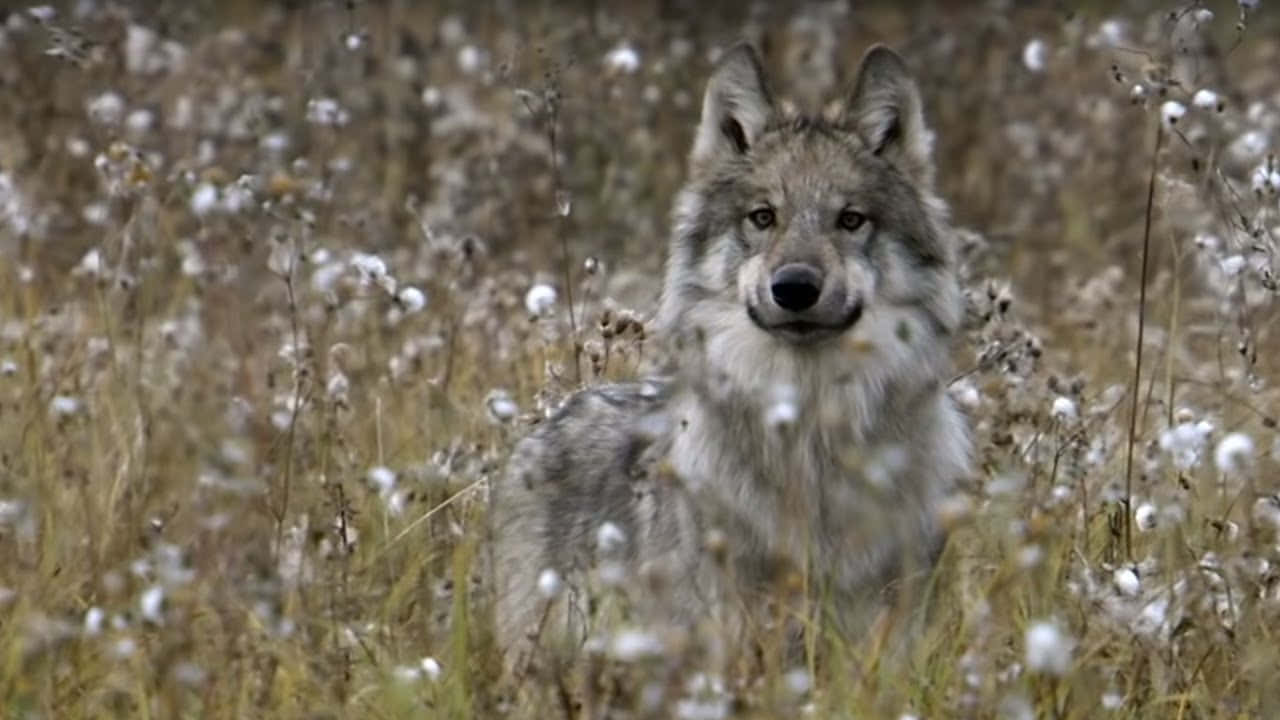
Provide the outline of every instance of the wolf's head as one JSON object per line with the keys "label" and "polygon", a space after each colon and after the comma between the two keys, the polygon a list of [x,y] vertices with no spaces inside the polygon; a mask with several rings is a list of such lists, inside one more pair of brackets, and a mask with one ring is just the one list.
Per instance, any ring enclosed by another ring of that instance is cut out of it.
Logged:
{"label": "wolf's head", "polygon": [[659,323],[671,330],[687,329],[698,304],[732,301],[739,318],[770,339],[796,350],[825,347],[867,325],[878,310],[898,309],[941,336],[956,328],[961,310],[943,204],[934,196],[930,132],[924,124],[919,91],[900,57],[879,45],[867,51],[853,87],[819,117],[785,113],[775,105],[754,51],[744,43],[725,53],[709,81],[690,159],[690,181],[678,200]]}

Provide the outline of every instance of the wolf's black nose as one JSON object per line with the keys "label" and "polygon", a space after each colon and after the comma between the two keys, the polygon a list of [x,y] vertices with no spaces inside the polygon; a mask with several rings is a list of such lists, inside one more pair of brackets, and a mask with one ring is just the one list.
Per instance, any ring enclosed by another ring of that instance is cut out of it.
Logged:
{"label": "wolf's black nose", "polygon": [[808,309],[816,304],[821,293],[823,278],[819,271],[811,265],[800,263],[790,263],[778,268],[773,274],[771,280],[771,292],[774,300],[779,307],[792,312],[800,312]]}

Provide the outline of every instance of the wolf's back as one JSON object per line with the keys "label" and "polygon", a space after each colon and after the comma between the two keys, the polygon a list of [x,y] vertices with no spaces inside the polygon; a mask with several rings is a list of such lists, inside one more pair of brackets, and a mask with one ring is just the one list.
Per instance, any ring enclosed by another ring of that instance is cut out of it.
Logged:
{"label": "wolf's back", "polygon": [[[661,526],[670,516],[668,496],[673,489],[660,483],[660,465],[669,444],[667,406],[671,391],[669,380],[654,379],[638,382],[612,384],[579,391],[516,446],[506,472],[492,487],[490,516],[494,533],[494,567],[499,642],[510,647],[542,625],[580,637],[585,614],[585,571],[606,559],[633,562],[640,544],[650,547],[671,529]],[[548,569],[557,573],[568,585],[554,602],[538,593],[538,576]],[[613,527],[604,534],[600,529],[607,524]]]}

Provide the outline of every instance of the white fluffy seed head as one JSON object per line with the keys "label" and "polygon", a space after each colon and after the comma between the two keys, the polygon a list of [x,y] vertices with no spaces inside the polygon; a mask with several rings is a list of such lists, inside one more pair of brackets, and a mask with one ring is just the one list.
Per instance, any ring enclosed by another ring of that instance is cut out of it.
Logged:
{"label": "white fluffy seed head", "polygon": [[800,411],[797,401],[797,392],[793,386],[786,384],[780,384],[770,388],[768,401],[765,408],[764,423],[767,428],[777,430],[794,425],[799,418]]}
{"label": "white fluffy seed head", "polygon": [[1247,261],[1242,254],[1234,254],[1223,258],[1219,261],[1219,265],[1224,275],[1228,277],[1234,277],[1240,274],[1245,268]]}
{"label": "white fluffy seed head", "polygon": [[981,403],[982,398],[980,392],[976,386],[966,378],[953,383],[949,388],[949,393],[954,401],[962,407],[969,410],[977,409]]}
{"label": "white fluffy seed head", "polygon": [[65,395],[57,395],[50,400],[50,413],[61,418],[77,414],[81,408],[81,403],[77,398]]}
{"label": "white fluffy seed head", "polygon": [[1053,400],[1051,412],[1053,417],[1061,422],[1070,422],[1078,419],[1078,411],[1076,402],[1070,398],[1063,396],[1058,396]]}
{"label": "white fluffy seed head", "polygon": [[787,688],[793,695],[802,696],[808,693],[812,688],[812,679],[806,668],[798,667],[787,672],[784,677],[784,682]]}
{"label": "white fluffy seed head", "polygon": [[622,548],[626,541],[626,535],[619,526],[612,522],[606,521],[599,526],[597,533],[597,547],[600,552],[609,553],[616,551]]}
{"label": "white fluffy seed head", "polygon": [[485,402],[486,410],[489,417],[494,423],[505,423],[511,421],[519,412],[519,407],[505,389],[497,389],[490,392]]}
{"label": "white fluffy seed head", "polygon": [[1120,567],[1115,570],[1113,574],[1113,583],[1117,591],[1122,595],[1129,597],[1133,597],[1138,595],[1141,589],[1141,585],[1138,575],[1132,568],[1126,567]]}
{"label": "white fluffy seed head", "polygon": [[387,268],[385,262],[378,255],[358,252],[351,257],[350,264],[357,269],[365,283],[373,282],[387,276]]}
{"label": "white fluffy seed head", "polygon": [[1167,127],[1171,127],[1176,126],[1178,122],[1186,113],[1186,107],[1182,103],[1172,100],[1164,102],[1161,108],[1161,116],[1163,121]]}
{"label": "white fluffy seed head", "polygon": [[605,64],[611,71],[619,73],[630,74],[639,70],[641,62],[639,54],[630,44],[623,42],[608,52],[605,57]]}
{"label": "white fluffy seed head", "polygon": [[662,655],[663,645],[659,638],[652,633],[636,629],[624,629],[615,634],[609,645],[609,653],[612,658],[621,662],[634,662]]}
{"label": "white fluffy seed head", "polygon": [[[1256,499],[1252,509],[1252,519],[1256,525],[1268,528],[1274,531],[1280,531],[1280,499],[1275,496],[1266,496]],[[1238,536],[1238,526],[1236,532]]]}
{"label": "white fluffy seed head", "polygon": [[162,622],[165,597],[164,588],[155,584],[143,592],[139,601],[140,613],[145,620],[158,624]]}
{"label": "white fluffy seed head", "polygon": [[381,493],[387,493],[394,489],[396,481],[396,476],[395,472],[384,466],[375,466],[369,470],[366,477],[370,485]]}
{"label": "white fluffy seed head", "polygon": [[1242,433],[1231,433],[1222,438],[1215,450],[1214,456],[1215,464],[1220,472],[1227,474],[1237,474],[1246,470],[1252,462],[1254,451],[1254,444],[1252,438]]}
{"label": "white fluffy seed head", "polygon": [[1197,91],[1193,97],[1192,104],[1199,108],[1211,110],[1219,109],[1221,102],[1220,96],[1215,92],[1206,88]]}
{"label": "white fluffy seed head", "polygon": [[411,286],[407,286],[400,289],[397,295],[397,299],[406,313],[414,313],[423,309],[426,305],[426,296],[420,289]]}
{"label": "white fluffy seed head", "polygon": [[537,587],[539,592],[544,598],[549,599],[556,597],[560,592],[563,586],[561,578],[558,572],[551,568],[547,568],[540,573],[537,580]]}
{"label": "white fluffy seed head", "polygon": [[536,284],[527,291],[525,298],[525,308],[532,315],[539,316],[546,315],[555,305],[557,298],[557,292],[552,286],[545,284]]}
{"label": "white fluffy seed head", "polygon": [[1038,673],[1061,676],[1070,670],[1075,641],[1055,623],[1050,621],[1035,621],[1028,626],[1025,637],[1025,663],[1028,669]]}
{"label": "white fluffy seed head", "polygon": [[1152,530],[1158,525],[1158,514],[1157,509],[1151,502],[1143,502],[1136,507],[1134,511],[1134,521],[1138,529],[1144,532]]}
{"label": "white fluffy seed head", "polygon": [[84,634],[88,636],[97,636],[102,632],[106,618],[106,613],[101,607],[93,606],[85,613],[84,622]]}
{"label": "white fluffy seed head", "polygon": [[1028,42],[1024,48],[1022,57],[1024,65],[1030,70],[1037,73],[1044,71],[1047,61],[1047,47],[1044,41],[1038,38],[1035,38]]}
{"label": "white fluffy seed head", "polygon": [[1159,438],[1159,446],[1169,454],[1175,467],[1180,470],[1189,470],[1198,465],[1213,428],[1212,424],[1206,421],[1194,422],[1187,421],[1162,432]]}

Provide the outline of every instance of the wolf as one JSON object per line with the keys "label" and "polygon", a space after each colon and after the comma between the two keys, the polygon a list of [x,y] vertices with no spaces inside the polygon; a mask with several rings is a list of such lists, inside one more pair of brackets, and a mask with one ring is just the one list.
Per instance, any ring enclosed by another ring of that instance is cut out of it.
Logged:
{"label": "wolf", "polygon": [[515,446],[507,469],[489,490],[497,638],[509,653],[550,635],[580,643],[604,624],[601,587],[634,582],[627,618],[693,627],[713,617],[735,631],[768,625],[759,615],[778,598],[802,596],[842,638],[865,633],[877,611],[899,599],[907,579],[929,573],[946,537],[940,510],[971,466],[968,424],[946,393],[950,340],[961,324],[963,303],[947,209],[935,191],[931,131],[925,126],[919,89],[899,55],[881,45],[867,50],[851,88],[818,114],[802,114],[774,100],[755,50],[742,43],[723,53],[708,82],[688,164],[687,184],[678,194],[655,325],[673,346],[671,365],[653,377],[580,390]]}

